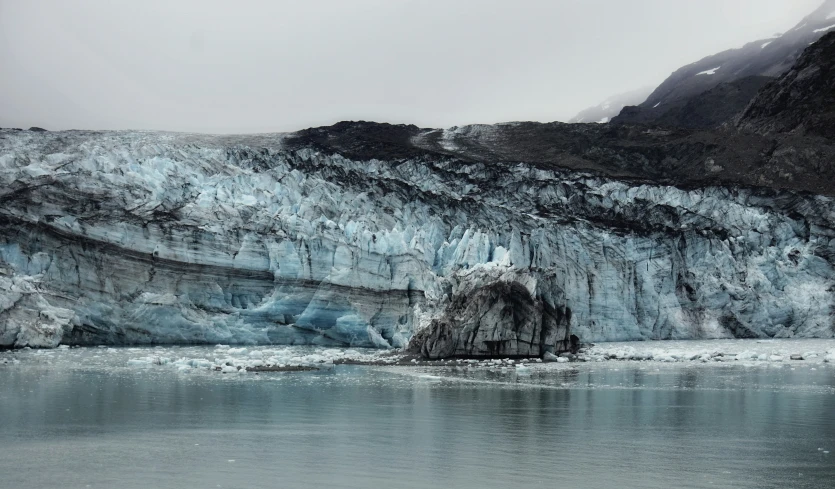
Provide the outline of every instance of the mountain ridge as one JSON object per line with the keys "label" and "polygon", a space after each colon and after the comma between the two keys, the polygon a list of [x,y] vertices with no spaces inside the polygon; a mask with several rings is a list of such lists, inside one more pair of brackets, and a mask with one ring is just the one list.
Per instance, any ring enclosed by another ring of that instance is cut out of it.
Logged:
{"label": "mountain ridge", "polygon": [[[827,33],[827,28],[835,28],[835,0],[825,0],[819,7],[805,17],[789,31],[775,36],[750,42],[739,48],[730,49],[710,55],[676,70],[639,103],[623,105],[617,114],[609,117],[608,122],[621,123],[656,123],[669,125],[674,124],[689,128],[687,118],[682,119],[681,114],[694,114],[693,110],[684,106],[698,103],[697,98],[723,84],[734,84],[751,77],[777,77],[789,70],[805,48]],[[730,120],[722,118],[726,112],[701,120],[698,127],[715,127]],[[730,100],[735,109],[743,109],[747,101],[740,99]]]}

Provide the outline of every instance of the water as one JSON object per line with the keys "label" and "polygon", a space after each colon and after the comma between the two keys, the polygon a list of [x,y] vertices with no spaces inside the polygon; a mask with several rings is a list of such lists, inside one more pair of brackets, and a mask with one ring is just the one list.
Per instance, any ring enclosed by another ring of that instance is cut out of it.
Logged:
{"label": "water", "polygon": [[835,451],[835,368],[820,364],[769,366],[702,366],[623,362],[561,366],[524,376],[496,371],[437,368],[339,366],[329,372],[226,375],[208,371],[183,373],[163,368],[126,368],[128,359],[147,351],[80,349],[42,355],[30,352],[0,354],[21,360],[17,365],[0,365],[0,488],[130,488],[403,487],[499,488],[518,487],[654,488],[829,488],[835,479],[835,457],[817,449]]}

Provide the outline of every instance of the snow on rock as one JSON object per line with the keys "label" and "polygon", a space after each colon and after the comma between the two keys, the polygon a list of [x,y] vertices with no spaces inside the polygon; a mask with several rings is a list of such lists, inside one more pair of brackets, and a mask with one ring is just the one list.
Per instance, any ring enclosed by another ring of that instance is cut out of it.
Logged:
{"label": "snow on rock", "polygon": [[714,75],[716,72],[718,70],[722,67],[720,66],[697,73],[696,76],[703,75]]}
{"label": "snow on rock", "polygon": [[828,31],[834,28],[835,28],[835,24],[831,25],[826,27],[813,30],[814,33],[819,33]]}

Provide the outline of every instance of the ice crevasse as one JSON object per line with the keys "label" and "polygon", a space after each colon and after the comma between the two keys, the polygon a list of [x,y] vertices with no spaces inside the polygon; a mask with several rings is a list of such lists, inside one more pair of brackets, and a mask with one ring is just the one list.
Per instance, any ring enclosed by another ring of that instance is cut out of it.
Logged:
{"label": "ice crevasse", "polygon": [[489,354],[494,347],[505,353],[536,354],[564,347],[570,333],[585,341],[754,337],[832,337],[835,240],[833,201],[827,197],[729,187],[690,189],[625,181],[522,163],[490,164],[439,156],[357,160],[307,147],[286,148],[284,135],[221,137],[142,132],[3,132],[0,140],[0,347],[53,347],[59,344],[311,344],[327,346],[401,347],[431,326],[447,325],[453,337],[452,354]]}

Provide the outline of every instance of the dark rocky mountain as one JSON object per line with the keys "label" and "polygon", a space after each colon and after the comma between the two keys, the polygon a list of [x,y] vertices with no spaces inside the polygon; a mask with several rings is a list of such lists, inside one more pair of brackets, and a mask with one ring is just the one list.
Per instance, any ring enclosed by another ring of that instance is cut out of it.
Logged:
{"label": "dark rocky mountain", "polygon": [[645,124],[654,124],[666,127],[675,127],[695,129],[707,129],[715,127],[735,116],[745,108],[760,89],[774,78],[763,76],[749,76],[730,82],[721,83],[713,88],[692,97],[673,104],[663,111],[657,111],[649,110],[639,106],[630,106],[624,107],[621,113],[612,119],[612,124],[636,123]]}
{"label": "dark rocky mountain", "polygon": [[[718,95],[724,94],[729,97],[726,101],[735,109],[740,109],[748,103],[741,103],[745,95],[753,96],[756,92],[755,85],[762,82],[762,77],[778,77],[789,69],[808,46],[835,27],[835,0],[826,0],[821,6],[802,20],[796,27],[781,35],[751,42],[740,48],[728,50],[705,58],[678,69],[652,92],[642,104],[632,107],[627,107],[611,122],[620,123],[644,123],[653,122],[664,125],[686,123],[685,127],[714,127],[727,121],[727,111],[714,111],[711,107]],[[698,97],[723,84],[729,84],[710,95],[707,100]],[[698,122],[691,122],[690,117],[695,117]]]}
{"label": "dark rocky mountain", "polygon": [[835,30],[808,48],[794,66],[781,78],[770,83],[761,90],[736,121],[736,126],[743,130],[765,135],[790,132],[824,137],[830,140],[835,139]]}

